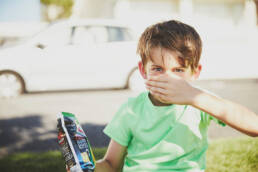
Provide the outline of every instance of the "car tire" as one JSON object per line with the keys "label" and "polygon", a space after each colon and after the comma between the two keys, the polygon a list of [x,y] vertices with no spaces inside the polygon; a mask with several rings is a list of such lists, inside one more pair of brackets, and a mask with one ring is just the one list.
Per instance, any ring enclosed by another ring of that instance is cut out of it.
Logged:
{"label": "car tire", "polygon": [[144,80],[141,75],[139,70],[138,67],[135,67],[131,72],[128,78],[129,78],[127,82],[127,88],[133,91],[144,91],[146,90],[144,82]]}
{"label": "car tire", "polygon": [[3,71],[0,71],[0,96],[1,98],[5,98],[16,97],[24,93],[25,93],[25,83],[22,77],[17,73],[13,71],[7,70]]}

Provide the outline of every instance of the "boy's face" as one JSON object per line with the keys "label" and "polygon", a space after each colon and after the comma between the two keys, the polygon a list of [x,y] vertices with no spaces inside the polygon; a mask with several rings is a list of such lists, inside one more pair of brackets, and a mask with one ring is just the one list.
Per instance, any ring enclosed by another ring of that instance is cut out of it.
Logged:
{"label": "boy's face", "polygon": [[167,74],[169,75],[174,74],[178,76],[187,81],[191,81],[196,80],[199,76],[201,69],[201,65],[198,66],[194,72],[192,71],[190,66],[188,67],[184,67],[179,63],[179,59],[177,56],[176,52],[166,49],[160,47],[156,47],[151,50],[151,52],[152,60],[148,59],[144,67],[140,61],[139,63],[139,67],[141,74],[142,75],[144,79],[148,79],[151,75],[153,76],[157,76],[163,74]]}

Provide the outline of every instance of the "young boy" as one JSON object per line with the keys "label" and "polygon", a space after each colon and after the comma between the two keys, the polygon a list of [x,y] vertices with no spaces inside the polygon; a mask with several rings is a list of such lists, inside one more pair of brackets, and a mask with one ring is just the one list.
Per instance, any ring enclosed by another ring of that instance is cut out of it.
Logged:
{"label": "young boy", "polygon": [[127,102],[123,104],[114,117],[104,130],[104,133],[111,137],[111,140],[107,151],[105,157],[96,163],[96,172],[116,172],[120,171],[127,172],[197,172],[204,171],[206,166],[205,157],[206,151],[208,147],[207,134],[208,127],[211,120],[223,126],[228,125],[246,134],[254,137],[258,136],[258,116],[244,107],[227,100],[217,97],[190,85],[189,82],[196,80],[201,72],[202,67],[199,63],[202,47],[201,39],[195,29],[190,26],[180,22],[173,20],[156,24],[147,28],[141,36],[138,45],[138,52],[141,56],[141,60],[138,65],[141,75],[146,81],[145,83],[148,91],[142,93],[137,97],[133,98],[129,98]]}

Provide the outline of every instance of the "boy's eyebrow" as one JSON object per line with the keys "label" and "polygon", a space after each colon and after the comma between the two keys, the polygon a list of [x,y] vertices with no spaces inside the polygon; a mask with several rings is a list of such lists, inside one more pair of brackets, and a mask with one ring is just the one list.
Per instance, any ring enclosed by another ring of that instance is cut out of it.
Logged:
{"label": "boy's eyebrow", "polygon": [[[182,66],[177,66],[172,68],[179,68],[186,69],[186,67]],[[155,67],[163,67],[158,65],[153,64],[150,66]]]}
{"label": "boy's eyebrow", "polygon": [[163,67],[158,65],[153,64],[150,66],[155,67]]}

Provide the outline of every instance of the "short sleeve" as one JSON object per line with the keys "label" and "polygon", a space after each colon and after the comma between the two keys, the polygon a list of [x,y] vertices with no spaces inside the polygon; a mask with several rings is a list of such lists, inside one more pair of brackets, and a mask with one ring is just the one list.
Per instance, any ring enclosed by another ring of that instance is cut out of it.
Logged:
{"label": "short sleeve", "polygon": [[210,123],[212,119],[215,123],[216,123],[224,127],[226,126],[226,124],[220,120],[210,115],[209,114],[202,111],[201,110],[201,115],[202,121],[206,123],[208,126]]}
{"label": "short sleeve", "polygon": [[116,113],[115,115],[109,124],[104,128],[103,132],[108,136],[123,146],[128,146],[129,143],[132,137],[130,126],[130,121],[127,103],[126,103],[122,105]]}

